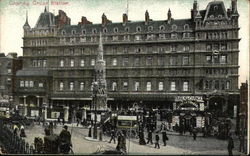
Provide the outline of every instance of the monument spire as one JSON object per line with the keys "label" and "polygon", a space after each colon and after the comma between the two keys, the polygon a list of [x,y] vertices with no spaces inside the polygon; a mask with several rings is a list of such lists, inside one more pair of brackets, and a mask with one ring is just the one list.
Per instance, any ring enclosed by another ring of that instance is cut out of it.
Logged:
{"label": "monument spire", "polygon": [[103,48],[102,37],[102,33],[100,32],[99,46],[98,51],[98,55],[97,60],[103,60]]}

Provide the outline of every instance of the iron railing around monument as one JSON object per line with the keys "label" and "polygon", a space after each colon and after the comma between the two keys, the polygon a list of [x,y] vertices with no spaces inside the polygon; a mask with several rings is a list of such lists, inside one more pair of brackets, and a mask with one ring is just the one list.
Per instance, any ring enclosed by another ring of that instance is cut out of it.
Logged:
{"label": "iron railing around monument", "polygon": [[36,152],[33,147],[33,146],[26,143],[24,139],[19,137],[18,135],[14,134],[13,130],[10,127],[10,125],[4,124],[4,123],[1,119],[0,122],[0,138],[1,142],[5,147],[4,146],[5,150],[6,148],[7,154],[35,154]]}

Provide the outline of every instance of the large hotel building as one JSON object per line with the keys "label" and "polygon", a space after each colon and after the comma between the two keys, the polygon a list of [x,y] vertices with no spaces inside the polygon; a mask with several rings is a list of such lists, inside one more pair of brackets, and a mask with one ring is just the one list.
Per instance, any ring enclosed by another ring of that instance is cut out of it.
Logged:
{"label": "large hotel building", "polygon": [[145,108],[164,109],[175,111],[187,110],[192,116],[199,115],[198,111],[214,113],[223,116],[232,116],[239,102],[238,75],[239,63],[239,28],[238,23],[237,0],[232,0],[230,8],[226,9],[222,1],[211,1],[204,10],[198,10],[198,4],[195,0],[191,9],[190,18],[186,19],[174,19],[170,9],[162,16],[162,20],[155,21],[151,19],[148,11],[145,12],[145,21],[130,21],[126,13],[122,15],[122,22],[114,23],[103,13],[100,24],[94,24],[83,16],[80,22],[76,25],[71,25],[71,20],[61,9],[57,16],[45,9],[40,15],[34,28],[29,27],[28,16],[24,26],[23,47],[23,68],[17,72],[17,87],[14,100],[19,107],[20,113],[27,116],[35,116],[42,115],[46,118],[56,118],[60,115],[70,121],[73,110],[87,109],[91,106],[92,84],[95,75],[94,69],[98,48],[100,32],[102,34],[104,57],[106,64],[106,74],[108,101],[108,107],[113,110],[141,107]]}

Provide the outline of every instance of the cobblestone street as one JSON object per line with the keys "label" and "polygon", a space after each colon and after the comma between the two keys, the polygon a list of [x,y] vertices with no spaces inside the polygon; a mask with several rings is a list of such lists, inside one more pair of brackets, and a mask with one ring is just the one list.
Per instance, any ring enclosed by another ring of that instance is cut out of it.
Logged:
{"label": "cobblestone street", "polygon": [[[160,149],[155,149],[154,144],[140,145],[138,139],[127,139],[127,151],[131,154],[178,154],[182,155],[197,154],[197,155],[204,154],[210,154],[227,155],[227,140],[219,140],[215,138],[210,138],[197,137],[197,140],[195,142],[191,136],[186,136],[172,135],[168,134],[169,140],[167,143],[167,146],[163,146],[163,144],[160,139]],[[117,145],[113,143],[108,143],[110,137],[103,136],[103,141],[88,140],[85,138],[88,134],[88,128],[78,127],[69,125],[69,131],[71,132],[72,136],[73,150],[75,154],[90,154],[95,152],[99,149],[110,149],[114,150]],[[34,143],[34,137],[38,136],[43,138],[44,132],[42,126],[36,125],[32,128],[27,128],[26,130],[27,138],[24,139],[30,144]],[[237,152],[238,148],[238,139],[234,138],[235,145],[234,154],[242,154]],[[62,125],[58,125],[56,129],[54,129],[54,133],[59,134],[62,129]],[[145,134],[145,140],[147,135]],[[161,139],[161,134],[160,137]],[[154,142],[154,137],[153,140]]]}

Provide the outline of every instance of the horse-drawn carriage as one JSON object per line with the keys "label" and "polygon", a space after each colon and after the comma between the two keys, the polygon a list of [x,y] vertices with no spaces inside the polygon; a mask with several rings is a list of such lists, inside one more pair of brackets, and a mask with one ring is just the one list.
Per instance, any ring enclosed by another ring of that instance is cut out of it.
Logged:
{"label": "horse-drawn carriage", "polygon": [[138,137],[138,121],[137,116],[120,115],[117,116],[117,121],[116,126],[118,131],[123,131],[124,134],[128,137]]}

